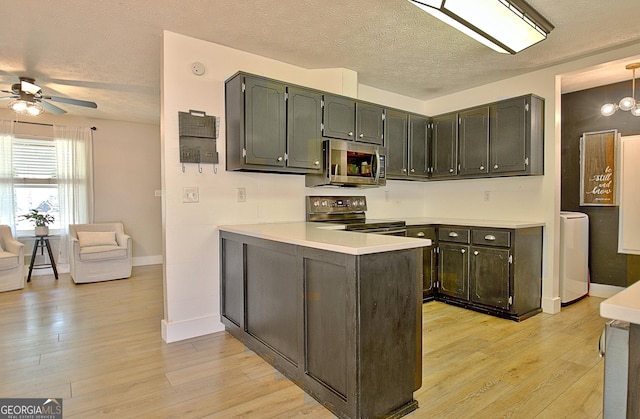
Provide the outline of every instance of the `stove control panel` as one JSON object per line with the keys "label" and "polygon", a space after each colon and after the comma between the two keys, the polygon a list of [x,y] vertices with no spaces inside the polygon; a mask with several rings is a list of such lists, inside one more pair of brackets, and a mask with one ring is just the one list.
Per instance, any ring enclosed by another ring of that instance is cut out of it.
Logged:
{"label": "stove control panel", "polygon": [[307,200],[306,204],[307,208],[307,214],[313,214],[311,213],[322,214],[341,213],[364,212],[367,208],[365,196],[306,196]]}

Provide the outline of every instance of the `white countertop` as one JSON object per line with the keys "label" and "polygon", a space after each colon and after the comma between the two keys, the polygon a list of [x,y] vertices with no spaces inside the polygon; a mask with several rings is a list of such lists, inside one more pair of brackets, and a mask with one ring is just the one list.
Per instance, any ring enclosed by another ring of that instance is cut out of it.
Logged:
{"label": "white countertop", "polygon": [[264,239],[353,255],[360,255],[424,247],[431,245],[431,240],[367,233],[349,232],[336,229],[343,228],[338,225],[328,225],[324,223],[302,222],[292,222],[288,223],[275,223],[236,225],[228,225],[218,226],[219,230]]}
{"label": "white countertop", "polygon": [[600,315],[605,318],[619,320],[637,324],[640,324],[640,282],[637,282],[624,290],[604,301],[600,305]]}
{"label": "white countertop", "polygon": [[405,218],[407,226],[418,225],[426,225],[428,224],[441,225],[467,226],[493,228],[507,228],[514,229],[523,228],[544,226],[545,222],[527,221],[503,220],[471,219],[459,219],[449,218],[427,217],[418,217],[414,218]]}

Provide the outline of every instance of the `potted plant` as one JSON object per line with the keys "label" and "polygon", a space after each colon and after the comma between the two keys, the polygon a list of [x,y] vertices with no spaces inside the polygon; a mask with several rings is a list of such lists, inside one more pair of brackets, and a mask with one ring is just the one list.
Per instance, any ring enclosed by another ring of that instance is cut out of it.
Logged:
{"label": "potted plant", "polygon": [[40,213],[37,209],[31,209],[28,213],[20,216],[24,219],[32,221],[35,225],[35,236],[47,236],[49,233],[49,229],[48,224],[52,224],[55,220],[53,216],[49,214]]}

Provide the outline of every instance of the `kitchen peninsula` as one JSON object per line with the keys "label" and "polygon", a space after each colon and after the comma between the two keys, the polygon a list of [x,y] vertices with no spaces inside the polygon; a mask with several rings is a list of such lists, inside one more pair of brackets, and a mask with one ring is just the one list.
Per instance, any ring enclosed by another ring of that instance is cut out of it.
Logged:
{"label": "kitchen peninsula", "polygon": [[422,377],[421,356],[422,248],[431,244],[430,240],[340,231],[320,223],[287,223],[220,226],[221,292],[221,317],[227,331],[261,356],[339,417],[349,418],[382,417],[401,417],[419,407],[412,394],[421,386]]}

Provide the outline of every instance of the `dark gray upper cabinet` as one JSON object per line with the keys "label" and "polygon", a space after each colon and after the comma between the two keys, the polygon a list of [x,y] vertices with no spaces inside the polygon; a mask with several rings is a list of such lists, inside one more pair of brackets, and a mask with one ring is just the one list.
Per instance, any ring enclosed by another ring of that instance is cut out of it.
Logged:
{"label": "dark gray upper cabinet", "polygon": [[329,95],[324,95],[323,122],[323,127],[322,136],[347,140],[354,140],[355,126],[355,101],[347,98]]}
{"label": "dark gray upper cabinet", "polygon": [[405,112],[391,109],[387,109],[385,120],[385,133],[387,153],[386,172],[387,178],[392,178],[401,179],[406,178],[408,171],[408,150],[409,146],[408,141],[408,125],[409,115]]}
{"label": "dark gray upper cabinet", "polygon": [[505,100],[492,105],[491,110],[490,145],[491,145],[490,160],[491,173],[503,175],[516,175],[521,174],[540,175],[544,173],[544,99],[533,95],[527,95],[521,97]]}
{"label": "dark gray upper cabinet", "polygon": [[427,117],[410,114],[409,119],[409,139],[408,143],[409,177],[424,179],[428,178],[430,174],[429,147],[429,129],[428,127],[429,121]]}
{"label": "dark gray upper cabinet", "polygon": [[432,118],[432,178],[452,177],[457,175],[457,158],[458,136],[458,113],[451,113]]}
{"label": "dark gray upper cabinet", "polygon": [[483,106],[481,107],[459,112],[459,175],[480,175],[489,173],[489,106]]}
{"label": "dark gray upper cabinet", "polygon": [[286,89],[288,94],[287,103],[287,163],[289,167],[307,169],[311,172],[319,172],[322,168],[322,141],[321,136],[322,114],[322,93],[310,90],[291,86]]}
{"label": "dark gray upper cabinet", "polygon": [[387,152],[387,177],[394,179],[411,179],[422,180],[429,177],[430,170],[429,163],[429,132],[428,125],[430,120],[426,117],[392,109],[385,109],[385,137]]}
{"label": "dark gray upper cabinet", "polygon": [[378,105],[362,102],[344,97],[329,95],[324,95],[323,124],[323,131],[322,133],[324,137],[358,141],[382,145],[384,144],[384,108]]}
{"label": "dark gray upper cabinet", "polygon": [[356,102],[356,135],[355,140],[384,146],[384,133],[383,129],[384,115],[384,108],[380,106],[372,104],[360,102]]}
{"label": "dark gray upper cabinet", "polygon": [[288,85],[278,81],[242,73],[238,73],[225,82],[226,124],[226,170],[267,171],[289,173],[315,173],[322,170],[321,124],[322,116],[321,101],[323,93]]}
{"label": "dark gray upper cabinet", "polygon": [[286,137],[285,112],[286,108],[285,97],[286,86],[275,82],[247,77],[244,82],[245,86],[245,144],[246,154],[245,163],[253,165],[284,167],[285,163]]}

